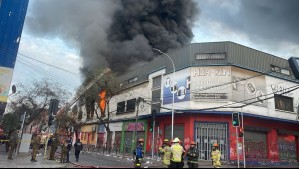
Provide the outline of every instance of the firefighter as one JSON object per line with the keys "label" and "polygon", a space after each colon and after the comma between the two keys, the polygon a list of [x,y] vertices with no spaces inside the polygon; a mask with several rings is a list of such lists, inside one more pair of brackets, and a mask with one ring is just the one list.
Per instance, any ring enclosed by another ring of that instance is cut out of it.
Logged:
{"label": "firefighter", "polygon": [[31,161],[33,162],[37,162],[36,158],[40,145],[41,138],[36,134],[33,134],[32,145],[32,156]]}
{"label": "firefighter", "polygon": [[187,152],[188,161],[187,164],[189,167],[190,168],[198,168],[198,162],[199,152],[197,148],[196,147],[196,143],[193,141],[191,141],[189,150]]}
{"label": "firefighter", "polygon": [[221,153],[218,149],[218,144],[216,143],[213,144],[213,149],[211,153],[212,163],[214,168],[220,168],[221,166]]}
{"label": "firefighter", "polygon": [[171,161],[171,168],[181,168],[182,158],[182,154],[183,156],[184,151],[183,147],[179,144],[180,140],[177,138],[176,137],[173,141],[173,145],[171,147],[171,151],[172,155],[171,159],[170,163]]}
{"label": "firefighter", "polygon": [[67,144],[65,140],[63,140],[61,146],[61,158],[60,162],[63,163],[67,162],[66,161],[67,149]]}
{"label": "firefighter", "polygon": [[59,145],[58,139],[58,135],[56,134],[52,137],[51,141],[52,140],[51,144],[50,159],[48,160],[55,160],[55,154],[57,149]]}
{"label": "firefighter", "polygon": [[170,166],[170,165],[171,149],[169,145],[170,145],[170,143],[168,139],[164,139],[163,144],[163,146],[159,148],[159,150],[162,155],[162,160],[163,166],[169,168]]}
{"label": "firefighter", "polygon": [[133,153],[134,164],[135,168],[141,168],[141,164],[143,160],[144,154],[143,147],[144,143],[144,139],[140,138],[139,140],[138,138],[138,144],[134,152]]}
{"label": "firefighter", "polygon": [[10,160],[14,159],[12,157],[13,153],[15,150],[18,144],[18,137],[17,130],[16,130],[11,133],[9,139],[10,137],[10,140],[8,144],[9,144],[9,146],[8,159]]}

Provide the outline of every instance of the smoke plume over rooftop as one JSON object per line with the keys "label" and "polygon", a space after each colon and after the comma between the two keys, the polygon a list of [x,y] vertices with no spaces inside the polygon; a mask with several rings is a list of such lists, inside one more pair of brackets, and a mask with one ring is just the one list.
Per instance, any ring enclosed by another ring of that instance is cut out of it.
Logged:
{"label": "smoke plume over rooftop", "polygon": [[200,11],[192,0],[116,0],[86,0],[83,2],[80,0],[39,0],[32,3],[32,12],[28,14],[26,23],[31,33],[43,37],[59,37],[63,39],[71,46],[77,46],[80,50],[80,54],[83,59],[83,67],[91,70],[95,68],[107,66],[117,72],[123,72],[127,70],[132,66],[141,62],[146,62],[154,59],[157,54],[153,52],[152,48],[157,48],[165,52],[178,48],[190,42],[193,38],[192,27],[195,18]]}

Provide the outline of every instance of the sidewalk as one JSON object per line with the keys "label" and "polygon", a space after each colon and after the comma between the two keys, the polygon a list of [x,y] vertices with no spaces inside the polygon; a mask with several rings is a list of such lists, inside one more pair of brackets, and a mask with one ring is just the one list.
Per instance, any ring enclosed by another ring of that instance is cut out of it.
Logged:
{"label": "sidewalk", "polygon": [[37,162],[31,162],[31,155],[30,153],[26,154],[21,154],[16,157],[12,160],[8,160],[7,158],[8,156],[3,146],[1,144],[0,147],[0,168],[62,168],[66,167],[66,164],[62,164],[55,161],[45,160],[44,160],[42,155],[38,155],[37,158]]}

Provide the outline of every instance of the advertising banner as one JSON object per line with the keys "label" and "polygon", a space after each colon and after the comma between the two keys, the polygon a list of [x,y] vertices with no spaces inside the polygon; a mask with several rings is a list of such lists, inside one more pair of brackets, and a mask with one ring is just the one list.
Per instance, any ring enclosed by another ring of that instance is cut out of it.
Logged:
{"label": "advertising banner", "polygon": [[10,87],[13,74],[13,69],[10,68],[0,67],[0,102],[7,102],[7,98],[9,94]]}
{"label": "advertising banner", "polygon": [[175,81],[173,78],[173,74],[170,74],[163,77],[163,104],[171,104],[173,100],[173,92],[174,94],[174,103],[188,101],[190,101],[190,82],[191,84],[190,77],[190,69],[186,69],[175,73]]}
{"label": "advertising banner", "polygon": [[231,85],[231,68],[229,67],[220,66],[217,66],[213,67],[195,67],[191,69],[191,78],[192,100],[195,101],[208,101],[210,102],[211,100],[216,101],[226,101],[230,99],[231,97],[232,86]]}

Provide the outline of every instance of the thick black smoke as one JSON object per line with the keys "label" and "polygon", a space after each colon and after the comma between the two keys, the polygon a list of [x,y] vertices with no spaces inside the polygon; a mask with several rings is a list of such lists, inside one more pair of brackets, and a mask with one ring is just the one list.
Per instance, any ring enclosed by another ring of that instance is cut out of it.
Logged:
{"label": "thick black smoke", "polygon": [[36,35],[45,36],[57,36],[62,38],[68,42],[79,47],[81,55],[83,59],[83,68],[92,70],[99,67],[108,66],[113,70],[119,72],[123,72],[127,70],[132,66],[139,63],[152,60],[157,54],[153,52],[152,48],[154,47],[166,52],[170,50],[178,48],[192,41],[193,35],[191,28],[194,20],[199,11],[195,3],[191,0],[124,0],[120,1],[116,0],[99,1],[95,0],[84,0],[84,2],[80,0],[45,0],[37,0],[32,3],[30,13],[27,18],[26,24],[31,32]]}

